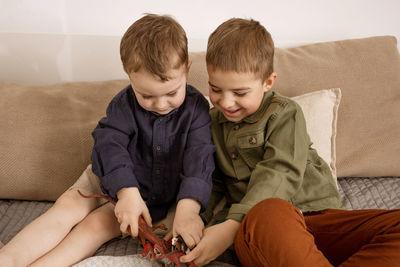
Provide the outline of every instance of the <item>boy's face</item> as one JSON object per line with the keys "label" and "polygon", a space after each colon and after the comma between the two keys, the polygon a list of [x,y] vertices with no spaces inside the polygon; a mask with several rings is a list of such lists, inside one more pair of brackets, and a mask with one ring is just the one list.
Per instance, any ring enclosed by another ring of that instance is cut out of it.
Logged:
{"label": "boy's face", "polygon": [[136,72],[131,72],[129,76],[134,93],[140,106],[146,110],[155,112],[161,115],[165,115],[177,108],[184,102],[186,91],[186,87],[187,75],[189,70],[190,64],[187,68],[183,65],[177,69],[171,69],[167,72],[167,76],[171,78],[167,81],[163,81],[158,77],[141,68]]}
{"label": "boy's face", "polygon": [[271,88],[276,78],[276,73],[273,73],[264,81],[256,77],[253,73],[243,72],[240,73],[232,71],[222,71],[211,66],[207,67],[209,78],[209,89],[210,99],[216,109],[222,112],[228,121],[238,122],[256,112],[258,109],[262,101],[264,93]]}

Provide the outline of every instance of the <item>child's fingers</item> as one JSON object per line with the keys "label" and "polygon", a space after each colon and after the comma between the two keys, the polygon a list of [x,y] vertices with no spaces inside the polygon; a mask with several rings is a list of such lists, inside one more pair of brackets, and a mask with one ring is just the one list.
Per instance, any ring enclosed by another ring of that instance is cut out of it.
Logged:
{"label": "child's fingers", "polygon": [[149,212],[147,208],[143,211],[142,215],[144,219],[148,226],[152,227],[152,219]]}
{"label": "child's fingers", "polygon": [[138,235],[138,218],[131,220],[130,224],[130,228],[131,232],[130,234],[134,237],[137,237]]}
{"label": "child's fingers", "polygon": [[200,242],[202,235],[202,231],[192,231],[187,233],[186,240],[183,235],[182,238],[184,238],[185,242],[190,249],[193,249],[194,246]]}
{"label": "child's fingers", "polygon": [[120,214],[115,208],[114,213],[117,219],[118,223],[120,223],[120,225],[122,221],[121,218]]}
{"label": "child's fingers", "polygon": [[186,255],[185,255],[181,257],[180,256],[180,261],[184,263],[187,263],[193,261],[200,256],[201,252],[200,248],[198,247],[197,247],[194,249]]}
{"label": "child's fingers", "polygon": [[192,237],[195,243],[195,245],[199,243],[201,239],[202,235],[202,232],[198,233],[200,234],[194,234]]}
{"label": "child's fingers", "polygon": [[196,244],[194,240],[191,236],[187,235],[182,235],[182,237],[184,241],[188,248],[193,249]]}
{"label": "child's fingers", "polygon": [[123,222],[123,223],[120,224],[120,231],[123,233],[127,233],[128,224],[127,224]]}
{"label": "child's fingers", "polygon": [[185,233],[181,235],[184,241],[188,248],[193,249],[200,240],[199,238],[197,243],[196,240],[192,235],[189,234],[185,234]]}

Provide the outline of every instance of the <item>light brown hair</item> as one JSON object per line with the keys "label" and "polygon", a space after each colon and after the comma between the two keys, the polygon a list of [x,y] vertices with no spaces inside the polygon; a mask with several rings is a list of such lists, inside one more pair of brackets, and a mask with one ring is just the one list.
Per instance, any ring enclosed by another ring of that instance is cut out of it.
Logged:
{"label": "light brown hair", "polygon": [[120,54],[122,63],[125,71],[128,75],[132,72],[136,72],[141,68],[159,77],[162,81],[166,81],[170,78],[165,74],[172,68],[174,69],[183,66],[187,67],[188,63],[188,55],[187,38],[184,30],[178,22],[171,17],[166,15],[147,14],[143,17],[132,24],[122,37],[120,45]]}
{"label": "light brown hair", "polygon": [[221,24],[209,37],[206,56],[207,65],[223,71],[248,72],[254,73],[256,77],[265,81],[273,71],[274,44],[270,34],[259,22],[252,19],[248,20],[239,18],[232,18]]}

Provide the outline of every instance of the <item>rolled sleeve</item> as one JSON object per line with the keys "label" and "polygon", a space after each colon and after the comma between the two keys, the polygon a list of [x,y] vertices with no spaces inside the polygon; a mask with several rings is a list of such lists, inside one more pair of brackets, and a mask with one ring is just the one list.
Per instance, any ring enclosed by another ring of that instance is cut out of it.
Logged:
{"label": "rolled sleeve", "polygon": [[252,205],[240,204],[232,204],[227,217],[225,218],[228,219],[232,219],[236,221],[241,222],[247,213],[252,207]]}
{"label": "rolled sleeve", "polygon": [[193,177],[184,177],[182,180],[177,198],[177,202],[178,201],[185,198],[190,198],[196,200],[200,203],[201,207],[201,211],[204,211],[207,205],[208,201],[210,197],[212,187],[210,183],[201,179]]}
{"label": "rolled sleeve", "polygon": [[111,197],[112,199],[116,201],[117,199],[117,192],[123,188],[132,187],[138,187],[139,189],[139,185],[134,175],[132,169],[128,167],[123,167],[121,168],[115,169],[115,170],[104,176],[100,177],[101,182],[103,186],[103,189],[107,195]]}

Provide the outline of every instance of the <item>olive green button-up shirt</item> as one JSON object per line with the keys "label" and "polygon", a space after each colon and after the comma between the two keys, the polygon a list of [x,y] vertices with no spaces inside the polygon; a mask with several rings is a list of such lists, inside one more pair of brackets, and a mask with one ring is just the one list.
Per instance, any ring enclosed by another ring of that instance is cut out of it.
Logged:
{"label": "olive green button-up shirt", "polygon": [[306,127],[304,115],[299,105],[295,102],[272,91],[267,91],[258,110],[253,114],[236,123],[228,121],[223,114],[214,108],[210,112],[212,120],[212,134],[214,143],[217,147],[216,157],[217,169],[213,176],[213,191],[207,209],[202,215],[203,219],[208,222],[213,215],[213,210],[221,198],[225,196],[227,200],[227,206],[216,216],[216,220],[225,219],[233,219],[240,222],[248,211],[261,200],[269,198],[280,198],[288,201],[303,212],[321,210],[329,208],[342,208],[340,196],[328,165],[317,153],[313,148]]}

